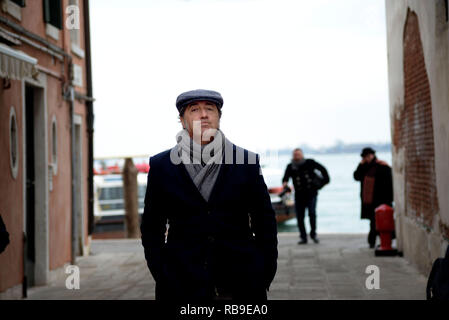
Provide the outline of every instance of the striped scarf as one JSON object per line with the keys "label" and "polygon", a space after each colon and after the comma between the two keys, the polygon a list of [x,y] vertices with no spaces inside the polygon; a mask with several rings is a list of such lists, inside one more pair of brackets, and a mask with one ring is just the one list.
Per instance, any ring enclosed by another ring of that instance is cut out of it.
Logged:
{"label": "striped scarf", "polygon": [[222,162],[224,151],[224,144],[226,139],[223,133],[219,130],[216,131],[213,141],[203,146],[198,144],[192,139],[190,137],[188,131],[184,129],[177,135],[178,143],[177,145],[181,160],[194,183],[205,200],[208,201],[212,190],[215,184]]}

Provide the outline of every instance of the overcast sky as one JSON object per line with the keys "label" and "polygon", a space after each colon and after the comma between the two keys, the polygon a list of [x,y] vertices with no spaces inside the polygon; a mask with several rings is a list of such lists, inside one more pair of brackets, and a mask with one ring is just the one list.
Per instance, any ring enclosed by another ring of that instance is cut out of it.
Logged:
{"label": "overcast sky", "polygon": [[201,88],[219,91],[224,99],[221,129],[233,143],[253,151],[291,147],[306,144],[315,147],[332,145],[338,140],[346,142],[390,142],[390,129],[388,97],[386,38],[384,0],[315,0],[311,1],[289,0],[96,0],[91,2],[92,56],[95,106],[95,157],[154,154],[174,146],[176,133],[181,129],[175,105],[176,96],[184,91]]}

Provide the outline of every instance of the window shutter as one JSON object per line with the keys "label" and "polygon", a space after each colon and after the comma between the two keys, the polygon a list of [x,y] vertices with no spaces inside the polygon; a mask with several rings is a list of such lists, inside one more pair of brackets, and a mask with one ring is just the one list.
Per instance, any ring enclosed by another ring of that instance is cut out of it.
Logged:
{"label": "window shutter", "polygon": [[61,0],[45,0],[43,1],[44,11],[44,21],[58,28],[58,29],[62,29],[62,11]]}
{"label": "window shutter", "polygon": [[26,5],[25,0],[12,0],[10,1],[20,6],[21,7],[25,7]]}
{"label": "window shutter", "polygon": [[44,20],[46,23],[50,23],[50,1],[48,0],[44,0],[43,3],[44,9],[43,7],[44,16]]}

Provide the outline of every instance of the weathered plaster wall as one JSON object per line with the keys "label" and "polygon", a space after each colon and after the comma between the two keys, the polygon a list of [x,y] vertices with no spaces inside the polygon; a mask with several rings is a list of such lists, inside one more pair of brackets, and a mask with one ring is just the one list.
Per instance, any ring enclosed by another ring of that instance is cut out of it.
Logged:
{"label": "weathered plaster wall", "polygon": [[435,258],[442,256],[447,245],[449,237],[449,173],[449,103],[449,24],[446,20],[444,0],[421,1],[417,0],[386,0],[387,39],[388,55],[389,81],[391,129],[392,140],[394,143],[396,127],[404,113],[405,101],[404,56],[404,29],[410,12],[416,13],[424,59],[424,64],[430,86],[430,95],[432,115],[435,181],[434,187],[436,191],[437,205],[432,209],[433,213],[426,219],[419,218],[422,213],[411,214],[408,210],[409,203],[407,199],[407,169],[407,138],[401,143],[393,145],[393,165],[396,224],[399,249],[403,251],[406,258],[416,264],[423,273],[427,274]]}

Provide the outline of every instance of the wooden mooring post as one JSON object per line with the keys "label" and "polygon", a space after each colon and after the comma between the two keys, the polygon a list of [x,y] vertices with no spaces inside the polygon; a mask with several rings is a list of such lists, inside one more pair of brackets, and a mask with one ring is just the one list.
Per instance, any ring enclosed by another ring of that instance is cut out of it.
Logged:
{"label": "wooden mooring post", "polygon": [[125,238],[139,238],[140,236],[139,224],[138,205],[138,192],[137,173],[137,169],[134,164],[132,158],[125,158],[125,164],[123,170],[123,187],[124,195],[125,217]]}

